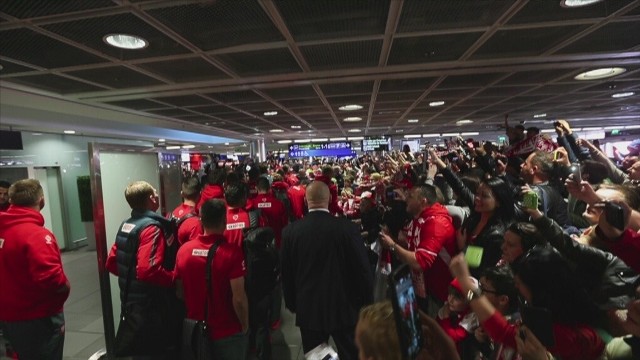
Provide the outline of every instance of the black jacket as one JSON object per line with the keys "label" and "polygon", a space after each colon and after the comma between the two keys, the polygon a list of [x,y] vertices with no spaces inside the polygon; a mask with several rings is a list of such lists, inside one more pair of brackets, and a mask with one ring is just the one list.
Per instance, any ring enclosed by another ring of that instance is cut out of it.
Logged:
{"label": "black jacket", "polygon": [[296,314],[296,325],[304,329],[326,332],[354,327],[357,321],[360,308],[373,302],[373,276],[371,272],[364,243],[361,238],[358,226],[346,219],[333,217],[326,211],[313,211],[306,215],[303,219],[288,225],[282,232],[282,277],[283,293],[286,307]]}
{"label": "black jacket", "polygon": [[533,222],[544,237],[566,258],[573,264],[585,287],[601,310],[618,309],[624,309],[629,302],[634,299],[635,290],[640,282],[640,277],[619,258],[608,252],[579,243],[563,232],[561,227],[554,221],[545,216]]}

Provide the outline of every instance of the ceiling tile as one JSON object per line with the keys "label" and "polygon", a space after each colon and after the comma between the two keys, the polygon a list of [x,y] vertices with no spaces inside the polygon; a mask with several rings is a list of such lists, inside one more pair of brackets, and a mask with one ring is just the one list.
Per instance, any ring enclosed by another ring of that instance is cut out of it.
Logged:
{"label": "ceiling tile", "polygon": [[281,48],[279,49],[271,49],[265,50],[217,55],[217,58],[227,65],[240,75],[247,76],[259,76],[283,73],[293,73],[302,71],[288,48]]}
{"label": "ceiling tile", "polygon": [[126,100],[120,101],[108,102],[106,103],[112,105],[137,110],[156,109],[164,106],[153,101],[142,99],[136,100]]}
{"label": "ceiling tile", "polygon": [[324,39],[331,39],[349,36],[380,35],[384,34],[390,0],[383,0],[371,2],[353,1],[318,0],[312,1],[283,1],[278,3],[279,9],[296,41],[300,41]]}
{"label": "ceiling tile", "polygon": [[460,1],[434,1],[412,0],[405,0],[402,10],[402,15],[398,27],[398,32],[409,32],[451,28],[456,29],[471,26],[488,26],[494,23],[509,6],[509,2],[486,0],[478,0],[470,2]]}
{"label": "ceiling tile", "polygon": [[21,19],[52,15],[78,11],[95,9],[113,7],[117,5],[111,0],[94,0],[72,1],[53,1],[31,0],[20,0],[18,1],[0,1],[0,11],[11,16]]}
{"label": "ceiling tile", "polygon": [[166,103],[176,106],[182,107],[203,105],[207,105],[211,103],[211,101],[196,95],[188,95],[186,96],[160,97],[154,99]]}
{"label": "ceiling tile", "polygon": [[190,58],[166,61],[142,63],[137,66],[168,79],[174,82],[181,83],[199,81],[215,80],[229,78],[226,74],[210,63],[199,57],[192,57]]}
{"label": "ceiling tile", "polygon": [[392,65],[436,62],[458,60],[467,50],[483,33],[467,33],[465,34],[459,34],[439,35],[416,37],[404,37],[394,39],[388,63]]}
{"label": "ceiling tile", "polygon": [[603,1],[592,5],[572,8],[564,8],[559,5],[560,1],[529,1],[522,10],[521,10],[508,22],[515,24],[530,23],[534,23],[546,21],[561,21],[577,19],[581,19],[600,18],[605,17],[615,12],[621,8],[632,2],[632,0]]}
{"label": "ceiling tile", "polygon": [[50,74],[43,75],[37,75],[11,78],[7,81],[29,86],[39,89],[49,91],[60,94],[76,93],[79,92],[104,90],[102,88],[98,87],[64,77]]}
{"label": "ceiling tile", "polygon": [[261,43],[285,40],[260,6],[257,1],[247,0],[221,0],[219,1],[209,1],[198,4],[192,4],[154,10],[149,10],[148,12],[180,34],[193,44],[202,50],[218,49],[242,44]]}
{"label": "ceiling tile", "polygon": [[377,66],[381,51],[382,41],[373,40],[375,41],[364,41],[344,43],[338,43],[320,45],[306,46],[301,46],[300,49],[312,70],[326,70],[346,68]]}
{"label": "ceiling tile", "polygon": [[71,75],[115,88],[127,88],[163,84],[158,80],[154,79],[140,73],[127,68],[123,66],[116,66],[112,67],[108,67],[88,70],[73,71],[68,73]]}
{"label": "ceiling tile", "polygon": [[614,51],[624,49],[631,49],[640,45],[640,36],[630,36],[630,34],[640,34],[640,21],[622,22],[610,23],[595,31],[588,36],[578,40],[571,44],[559,50],[558,53],[582,53],[603,52]]}

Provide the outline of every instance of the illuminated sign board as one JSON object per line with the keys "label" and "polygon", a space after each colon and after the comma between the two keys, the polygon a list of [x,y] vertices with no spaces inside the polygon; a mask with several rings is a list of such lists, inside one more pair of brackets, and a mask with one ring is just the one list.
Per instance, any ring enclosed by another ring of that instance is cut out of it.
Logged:
{"label": "illuminated sign board", "polygon": [[384,151],[382,150],[389,151],[389,137],[365,137],[362,141],[362,151]]}
{"label": "illuminated sign board", "polygon": [[289,144],[289,157],[295,158],[308,157],[325,157],[336,156],[340,157],[347,156],[351,156],[353,153],[350,142],[324,142],[320,143],[311,143]]}

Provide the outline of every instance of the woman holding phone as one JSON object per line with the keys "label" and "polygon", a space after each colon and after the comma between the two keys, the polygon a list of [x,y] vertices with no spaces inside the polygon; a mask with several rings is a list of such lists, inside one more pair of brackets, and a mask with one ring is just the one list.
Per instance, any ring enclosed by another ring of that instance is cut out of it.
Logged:
{"label": "woman holding phone", "polygon": [[[600,359],[604,351],[605,344],[592,326],[595,322],[596,308],[564,258],[552,248],[539,246],[531,250],[513,265],[514,278],[521,302],[520,313],[535,312],[549,315],[547,324],[544,320],[544,316],[539,316],[528,324],[526,318],[524,323],[538,339],[552,339],[554,344],[545,346],[550,353],[565,360],[581,360]],[[520,335],[517,325],[509,324],[480,291],[476,291],[469,280],[469,269],[463,255],[458,255],[451,260],[450,268],[453,276],[457,278],[472,308],[485,332],[496,342],[511,348],[517,348],[516,337]],[[525,331],[523,342],[527,340]]]}
{"label": "woman holding phone", "polygon": [[452,172],[436,153],[434,149],[430,149],[430,159],[438,168],[459,199],[470,205],[470,216],[458,231],[458,248],[463,251],[469,244],[482,249],[482,256],[479,266],[472,270],[471,275],[478,278],[484,269],[495,266],[502,257],[502,251],[503,235],[515,218],[515,213],[513,193],[508,184],[500,178],[491,178],[482,181],[474,194],[461,180],[457,175]]}

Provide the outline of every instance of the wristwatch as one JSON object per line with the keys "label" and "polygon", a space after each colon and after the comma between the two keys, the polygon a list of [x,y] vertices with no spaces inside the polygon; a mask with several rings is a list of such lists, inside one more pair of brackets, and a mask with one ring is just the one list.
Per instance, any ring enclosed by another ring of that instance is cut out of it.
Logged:
{"label": "wristwatch", "polygon": [[482,294],[480,290],[478,289],[472,289],[467,292],[467,301],[471,301],[479,298]]}

